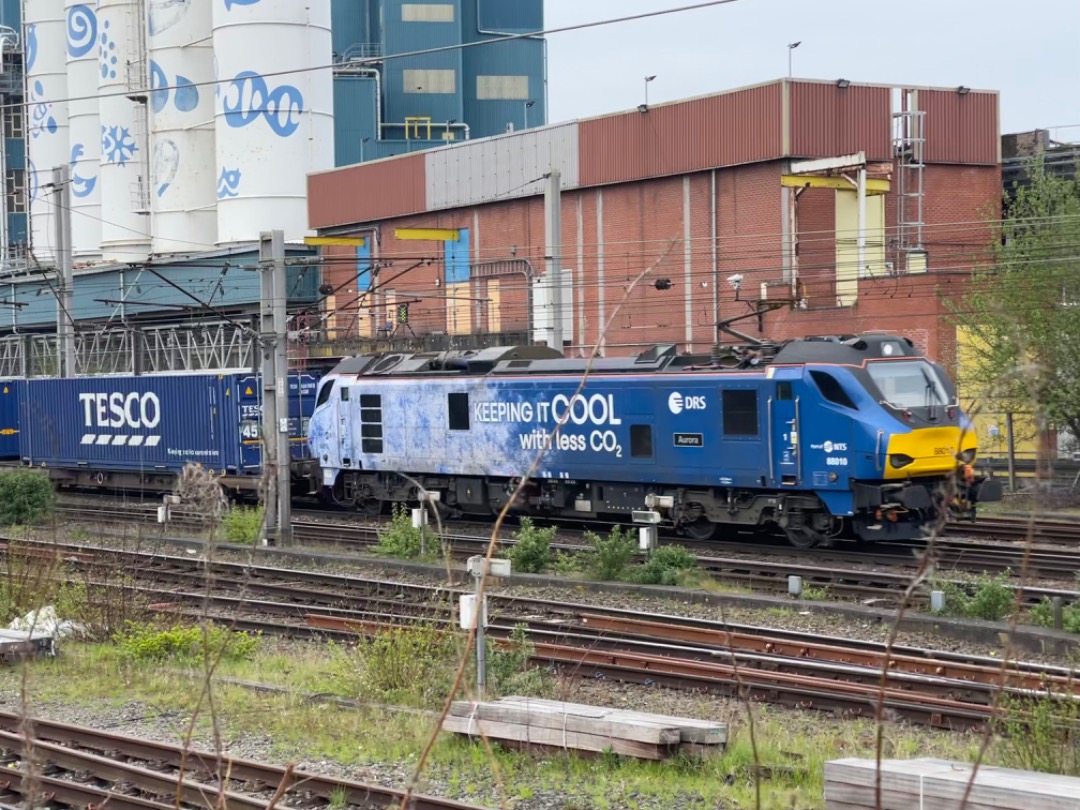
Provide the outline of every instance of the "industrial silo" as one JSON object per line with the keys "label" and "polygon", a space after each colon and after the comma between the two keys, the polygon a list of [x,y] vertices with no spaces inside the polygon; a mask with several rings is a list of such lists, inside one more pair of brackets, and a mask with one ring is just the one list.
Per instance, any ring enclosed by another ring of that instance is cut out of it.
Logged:
{"label": "industrial silo", "polygon": [[101,146],[99,185],[102,210],[102,257],[111,261],[141,261],[147,258],[149,251],[149,221],[148,144],[145,99],[146,77],[145,41],[141,0],[100,0],[97,11],[98,29],[98,81]]}
{"label": "industrial silo", "polygon": [[98,182],[101,152],[101,139],[98,92],[99,70],[99,40],[96,2],[80,2],[76,0],[65,0],[66,25],[67,85],[69,97],[69,159],[71,167],[71,217],[73,253],[76,261],[91,261],[101,256],[101,202]]}
{"label": "industrial silo", "polygon": [[333,137],[330,0],[263,0],[254,4],[225,0],[213,3],[213,43],[220,91],[215,110],[218,242],[228,244],[256,239],[262,230],[283,229],[287,239],[297,239],[307,233],[306,174],[333,167]]}
{"label": "industrial silo", "polygon": [[214,125],[214,57],[212,43],[212,14],[210,2],[176,3],[150,2],[148,6],[151,176],[150,198],[153,214],[152,250],[156,254],[198,251],[213,246],[217,238],[216,192],[217,182]]}
{"label": "industrial silo", "polygon": [[45,185],[52,182],[52,169],[69,162],[67,83],[64,28],[64,0],[38,0],[25,4],[24,21],[27,114],[26,118],[28,155],[27,176],[30,211],[31,246],[38,261],[52,261],[53,255],[55,217],[53,191]]}

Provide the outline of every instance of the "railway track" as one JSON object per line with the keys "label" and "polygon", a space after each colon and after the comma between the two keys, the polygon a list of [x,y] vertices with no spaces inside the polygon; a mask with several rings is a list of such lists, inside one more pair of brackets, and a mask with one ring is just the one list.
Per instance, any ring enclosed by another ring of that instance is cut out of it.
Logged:
{"label": "railway track", "polygon": [[[698,556],[700,568],[716,580],[754,590],[787,593],[789,576],[801,576],[804,587],[823,589],[831,596],[890,604],[906,589],[919,556],[928,546],[921,542],[798,552],[790,547],[762,542],[719,542],[708,544],[688,544],[697,551],[707,547],[710,553]],[[1052,549],[989,545],[970,540],[936,538],[933,545],[933,568],[946,581],[953,572],[1001,573],[1026,571],[1027,579],[1067,583],[1069,587],[1025,585],[1023,597],[1026,604],[1037,604],[1045,598],[1059,597],[1066,602],[1080,601],[1075,585],[1080,565],[1080,545],[1075,549]],[[379,526],[316,522],[300,518],[293,523],[294,542],[312,548],[330,547],[366,551],[378,542]],[[486,552],[490,537],[449,533],[441,536],[455,560]],[[570,554],[582,551],[580,544],[554,544],[555,549]],[[738,553],[746,557],[722,557],[719,552]],[[971,587],[963,579],[953,581],[959,588]],[[761,557],[782,557],[774,563]],[[515,541],[506,539],[499,544],[510,545]]]}
{"label": "railway track", "polygon": [[[359,810],[400,806],[404,797],[403,791],[245,760],[231,758],[171,745],[58,722],[32,720],[32,742],[25,739],[23,717],[0,711],[0,744],[6,766],[0,775],[0,804],[9,808],[16,800],[26,807],[63,806],[74,808],[107,807],[116,810],[173,810],[181,806],[190,808],[227,807],[245,810],[269,810],[272,806],[284,810],[318,810],[329,806]],[[417,794],[409,806],[422,810],[479,810],[478,806]],[[26,754],[33,750],[33,762]]]}
{"label": "railway track", "polygon": [[[525,625],[534,648],[533,661],[565,673],[734,694],[741,688],[760,700],[805,708],[825,709],[849,716],[871,716],[881,695],[889,711],[915,722],[949,729],[972,728],[986,723],[993,690],[1075,692],[1067,669],[1018,663],[1004,667],[998,659],[908,648],[893,648],[886,667],[886,649],[880,644],[671,616],[642,617],[639,612],[538,599],[492,595],[490,603],[492,637],[507,639],[516,626]],[[117,569],[137,578],[142,591],[155,610],[177,614],[206,615],[239,628],[271,633],[348,637],[421,621],[453,628],[456,599],[464,590],[225,562],[204,563],[192,558],[60,546],[57,550],[74,561],[111,559]]]}

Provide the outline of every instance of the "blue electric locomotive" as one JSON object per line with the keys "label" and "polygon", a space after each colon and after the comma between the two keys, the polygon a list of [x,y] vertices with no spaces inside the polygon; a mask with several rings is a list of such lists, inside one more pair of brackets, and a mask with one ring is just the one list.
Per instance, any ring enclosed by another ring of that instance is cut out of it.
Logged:
{"label": "blue electric locomotive", "polygon": [[337,501],[374,513],[388,502],[417,502],[420,487],[437,493],[442,507],[452,515],[496,513],[513,497],[521,478],[529,479],[510,508],[547,517],[629,519],[633,510],[659,510],[665,523],[698,540],[712,537],[718,526],[777,526],[799,547],[809,547],[842,535],[868,540],[914,538],[947,507],[973,513],[975,502],[1000,499],[999,482],[970,474],[977,441],[958,405],[955,389],[941,367],[925,358],[908,339],[889,335],[802,339],[704,358],[676,354],[674,346],[659,346],[634,358],[574,360],[542,347],[495,348],[474,352],[375,355],[346,359],[323,379],[309,426],[309,445],[322,470],[322,483]]}

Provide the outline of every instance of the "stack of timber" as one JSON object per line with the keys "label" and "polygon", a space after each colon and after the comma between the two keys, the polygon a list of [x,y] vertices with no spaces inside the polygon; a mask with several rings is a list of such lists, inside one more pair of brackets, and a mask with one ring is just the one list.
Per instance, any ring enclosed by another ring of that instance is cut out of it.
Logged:
{"label": "stack of timber", "polygon": [[728,731],[724,724],[707,721],[516,696],[488,702],[456,701],[443,725],[443,730],[453,733],[522,745],[596,752],[608,752],[642,759],[659,760],[678,755],[686,755],[701,758],[722,754]]}
{"label": "stack of timber", "polygon": [[[871,759],[847,759],[828,762],[825,767],[825,796],[827,810],[959,810],[974,768],[971,764],[926,758],[911,760],[883,760],[881,764],[881,805],[876,802],[876,762]],[[1080,810],[1080,778],[985,766],[978,768],[965,809],[970,810],[1000,810],[1036,808],[1040,810]]]}

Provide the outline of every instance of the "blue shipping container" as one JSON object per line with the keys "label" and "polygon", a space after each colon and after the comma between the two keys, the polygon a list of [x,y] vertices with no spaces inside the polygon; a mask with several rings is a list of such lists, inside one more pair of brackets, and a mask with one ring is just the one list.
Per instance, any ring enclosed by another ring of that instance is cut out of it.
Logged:
{"label": "blue shipping container", "polygon": [[[31,379],[23,386],[20,455],[25,464],[40,466],[151,473],[178,472],[186,463],[198,463],[216,472],[231,475],[259,475],[261,460],[261,402],[258,378],[252,375],[188,375],[106,376],[68,379]],[[290,375],[290,433],[301,439],[314,402],[315,379],[309,375]],[[294,457],[307,457],[302,441],[295,442]]]}
{"label": "blue shipping container", "polygon": [[20,424],[19,416],[22,387],[26,384],[21,380],[6,380],[0,382],[0,459],[17,459],[19,455],[19,430]]}

